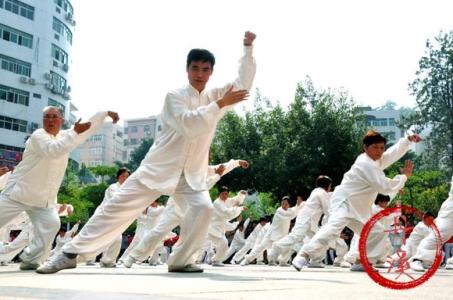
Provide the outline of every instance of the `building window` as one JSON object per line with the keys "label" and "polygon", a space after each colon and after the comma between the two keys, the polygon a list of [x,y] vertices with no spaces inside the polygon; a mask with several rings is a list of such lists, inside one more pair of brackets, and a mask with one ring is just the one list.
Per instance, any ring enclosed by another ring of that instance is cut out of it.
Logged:
{"label": "building window", "polygon": [[385,118],[381,118],[383,119],[377,119],[373,120],[373,125],[376,126],[388,126],[387,123],[387,119]]}
{"label": "building window", "polygon": [[394,137],[396,136],[395,133],[396,132],[381,132],[382,135],[389,141],[395,141],[396,138]]}
{"label": "building window", "polygon": [[0,3],[0,8],[4,8],[4,9],[13,13],[29,19],[32,20],[34,19],[34,7],[24,3],[17,0],[1,0]]}
{"label": "building window", "polygon": [[90,155],[102,155],[103,151],[103,149],[98,147],[96,148],[89,148],[89,151]]}
{"label": "building window", "polygon": [[94,161],[89,161],[88,163],[88,167],[94,167],[102,165],[102,161],[96,160]]}
{"label": "building window", "polygon": [[51,82],[54,87],[62,90],[61,93],[64,90],[66,90],[67,84],[67,80],[58,74],[52,71],[51,72]]}
{"label": "building window", "polygon": [[131,133],[137,133],[138,131],[138,130],[137,126],[132,126],[131,129]]}
{"label": "building window", "polygon": [[136,145],[137,143],[137,139],[133,138],[131,140],[130,138],[130,143],[128,144],[132,145]]}
{"label": "building window", "polygon": [[33,97],[36,98],[41,99],[41,94],[33,93]]}
{"label": "building window", "polygon": [[18,74],[23,75],[30,77],[31,73],[31,64],[23,61],[19,60],[0,54],[1,68],[8,71]]}
{"label": "building window", "polygon": [[0,23],[0,38],[4,39],[4,40],[12,42],[25,47],[32,48],[33,38],[33,36],[29,34],[15,29]]}
{"label": "building window", "polygon": [[56,18],[54,16],[53,20],[53,24],[52,27],[54,30],[55,31],[61,35],[66,37],[69,43],[72,44],[72,33],[68,27],[62,22]]}
{"label": "building window", "polygon": [[27,132],[27,121],[19,119],[12,118],[0,115],[0,128],[16,131],[23,132]]}
{"label": "building window", "polygon": [[395,126],[395,119],[394,118],[390,118],[388,119],[389,125],[390,126]]}
{"label": "building window", "polygon": [[144,125],[144,130],[145,132],[149,132],[150,130],[150,126],[148,125]]}
{"label": "building window", "polygon": [[54,0],[54,1],[57,6],[61,8],[66,12],[71,13],[69,14],[73,15],[73,8],[71,4],[68,0]]}
{"label": "building window", "polygon": [[57,101],[53,99],[49,98],[48,99],[48,104],[49,106],[53,106],[58,107],[62,112],[64,116],[65,114],[65,106]]}
{"label": "building window", "polygon": [[103,135],[92,135],[89,140],[92,142],[99,142],[103,141]]}
{"label": "building window", "polygon": [[123,142],[125,147],[126,146],[128,145],[128,141],[126,138]]}
{"label": "building window", "polygon": [[53,44],[52,43],[51,55],[54,59],[62,63],[63,64],[68,64],[68,55],[64,50],[57,46]]}
{"label": "building window", "polygon": [[0,99],[9,102],[26,106],[29,106],[29,100],[30,96],[29,92],[24,91],[10,87],[2,85],[0,85]]}

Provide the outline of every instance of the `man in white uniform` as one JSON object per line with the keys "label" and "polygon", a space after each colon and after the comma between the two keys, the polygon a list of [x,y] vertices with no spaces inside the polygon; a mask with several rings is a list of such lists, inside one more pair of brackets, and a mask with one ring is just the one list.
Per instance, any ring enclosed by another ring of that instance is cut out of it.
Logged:
{"label": "man in white uniform", "polygon": [[[387,194],[397,193],[404,185],[407,179],[412,174],[413,164],[407,160],[402,170],[402,174],[390,179],[385,176],[384,170],[403,156],[409,149],[412,141],[418,142],[420,137],[415,135],[400,139],[397,143],[385,151],[386,138],[374,131],[369,131],[363,139],[363,148],[365,152],[359,155],[352,167],[344,176],[340,186],[337,186],[331,197],[330,204],[330,212],[328,221],[302,249],[300,254],[293,259],[292,265],[299,271],[309,263],[310,259],[316,261],[324,256],[331,240],[337,239],[342,231],[346,226],[352,229],[356,235],[360,235],[362,228],[372,215],[371,206],[378,193]],[[368,258],[372,264],[382,257],[385,250],[384,241],[385,232],[383,227],[378,222],[371,231],[368,238],[367,249]]]}
{"label": "man in white uniform", "polygon": [[299,212],[296,219],[295,224],[290,233],[279,240],[273,243],[272,250],[273,255],[269,258],[273,262],[277,261],[280,255],[283,257],[279,260],[284,266],[291,254],[293,245],[304,240],[306,235],[310,240],[318,229],[318,224],[322,215],[324,214],[324,218],[327,218],[329,205],[330,194],[329,194],[332,185],[332,181],[328,176],[322,175],[316,179],[316,188],[311,193],[309,197]]}
{"label": "man in white uniform", "polygon": [[[438,216],[435,221],[435,223],[439,231],[441,238],[440,244],[443,244],[450,239],[453,235],[453,176],[452,176],[450,189],[448,198],[444,201],[439,211]],[[416,253],[413,258],[413,260],[410,264],[411,268],[416,271],[424,272],[424,266],[432,264],[435,258],[437,238],[433,230],[432,229],[428,236],[421,241]],[[451,260],[447,261],[447,265],[450,269]]]}
{"label": "man in white uniform", "polygon": [[[229,190],[226,186],[219,189],[219,197],[214,202],[214,214],[211,221],[208,233],[208,239],[212,242],[212,246],[215,250],[215,255],[211,258],[212,266],[223,266],[223,262],[226,258],[226,254],[228,250],[228,241],[225,235],[226,227],[226,223],[240,215],[240,213],[246,208],[238,205],[233,205],[232,207],[228,207],[226,203],[228,196]],[[241,198],[236,201],[241,203],[245,197],[246,193],[245,191],[241,191],[236,197]]]}
{"label": "man in white uniform", "polygon": [[54,273],[62,269],[75,268],[77,255],[99,251],[126,229],[129,225],[149,203],[149,199],[156,199],[163,194],[172,196],[176,203],[186,203],[187,207],[181,227],[181,242],[176,246],[167,263],[169,272],[202,272],[203,270],[191,264],[192,257],[207,235],[208,225],[213,212],[213,208],[206,185],[206,178],[208,166],[208,154],[217,123],[231,106],[246,99],[255,74],[255,65],[252,53],[252,44],[256,36],[250,32],[246,32],[244,37],[245,55],[241,58],[238,77],[236,81],[221,88],[205,90],[206,85],[212,73],[215,60],[213,54],[203,49],[194,49],[189,52],[186,68],[189,84],[185,87],[171,92],[167,94],[161,116],[162,130],[138,169],[130,176],[113,197],[99,212],[94,214],[74,240],[63,249],[64,254],[51,261],[45,266],[39,269],[37,273]]}
{"label": "man in white uniform", "polygon": [[255,259],[259,255],[265,250],[271,248],[273,243],[279,240],[283,237],[288,234],[291,220],[295,218],[301,207],[301,204],[295,206],[290,208],[289,197],[286,196],[282,198],[281,205],[277,210],[275,214],[269,229],[265,236],[259,245],[254,246],[250,253],[246,255],[244,259],[241,263],[242,266],[247,265]]}
{"label": "man in white uniform", "polygon": [[51,106],[45,108],[43,112],[43,128],[35,130],[26,142],[22,160],[11,174],[0,196],[0,228],[25,210],[29,216],[34,228],[35,234],[31,244],[26,248],[21,256],[22,262],[20,266],[20,270],[33,270],[38,268],[42,256],[48,252],[54,238],[60,227],[60,221],[55,207],[57,203],[57,194],[67,166],[69,154],[76,146],[84,142],[88,136],[100,128],[105,118],[109,115],[115,123],[119,119],[117,114],[113,112],[102,112],[95,115],[86,123],[76,122],[72,130],[60,130],[64,120],[63,116],[59,108]]}

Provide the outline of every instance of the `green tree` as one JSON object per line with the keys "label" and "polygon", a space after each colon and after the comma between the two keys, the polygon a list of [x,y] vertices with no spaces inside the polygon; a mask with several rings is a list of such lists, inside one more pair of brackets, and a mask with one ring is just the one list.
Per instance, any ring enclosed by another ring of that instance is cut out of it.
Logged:
{"label": "green tree", "polygon": [[141,143],[137,148],[132,151],[129,162],[126,165],[127,168],[131,170],[131,172],[134,172],[139,166],[141,162],[144,158],[148,152],[153,143],[153,139],[143,139]]}
{"label": "green tree", "polygon": [[453,139],[453,31],[446,33],[440,32],[438,36],[434,38],[434,41],[428,40],[426,44],[426,48],[425,55],[419,60],[419,69],[416,73],[416,78],[410,85],[410,89],[412,93],[416,98],[417,104],[416,112],[403,120],[403,123],[407,126],[414,124],[420,125],[422,127],[429,127],[431,130],[427,139],[426,163],[432,168],[438,168],[440,161],[447,165],[448,169],[452,170],[453,164],[453,153],[452,149]]}
{"label": "green tree", "polygon": [[105,182],[105,176],[109,176],[110,178],[110,180],[115,179],[116,172],[118,171],[118,167],[116,165],[110,166],[102,165],[98,165],[100,166],[90,167],[89,169],[94,175],[102,177],[101,178],[101,182]]}

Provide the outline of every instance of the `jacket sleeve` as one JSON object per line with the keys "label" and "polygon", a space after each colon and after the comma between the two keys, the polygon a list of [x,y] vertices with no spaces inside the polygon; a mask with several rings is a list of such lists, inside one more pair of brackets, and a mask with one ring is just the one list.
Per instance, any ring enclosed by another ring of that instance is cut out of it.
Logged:
{"label": "jacket sleeve", "polygon": [[384,152],[380,160],[380,165],[382,169],[383,170],[387,168],[401,158],[409,150],[411,143],[408,139],[409,138],[405,137],[399,140],[399,141]]}
{"label": "jacket sleeve", "polygon": [[37,130],[31,136],[28,142],[30,143],[31,148],[35,151],[40,155],[45,157],[56,158],[67,154],[71,151],[77,146],[76,139],[77,134],[74,130],[69,130],[62,133],[59,137],[55,139],[50,137],[50,135],[43,130]]}
{"label": "jacket sleeve", "polygon": [[89,118],[88,122],[91,122],[91,125],[89,129],[82,133],[76,136],[77,144],[81,144],[85,142],[85,140],[98,131],[102,126],[106,117],[108,116],[108,112],[106,111],[101,111]]}
{"label": "jacket sleeve", "polygon": [[393,179],[387,178],[382,170],[375,166],[368,164],[358,164],[356,169],[359,176],[369,184],[375,190],[379,193],[386,195],[396,193],[403,188],[408,178],[404,175],[396,175]]}

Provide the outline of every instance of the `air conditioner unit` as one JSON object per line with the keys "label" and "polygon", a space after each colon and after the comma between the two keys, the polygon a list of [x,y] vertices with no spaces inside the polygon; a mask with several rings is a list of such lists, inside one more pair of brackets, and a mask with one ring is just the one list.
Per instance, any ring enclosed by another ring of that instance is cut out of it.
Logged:
{"label": "air conditioner unit", "polygon": [[73,16],[72,13],[67,13],[65,17],[66,17],[66,20],[71,21],[72,21]]}
{"label": "air conditioner unit", "polygon": [[44,85],[46,89],[53,90],[54,87],[53,84],[47,83]]}
{"label": "air conditioner unit", "polygon": [[36,84],[36,80],[33,78],[29,78],[28,81],[29,84],[34,85]]}
{"label": "air conditioner unit", "polygon": [[76,21],[75,20],[71,20],[71,24],[73,27],[76,26]]}
{"label": "air conditioner unit", "polygon": [[20,77],[20,82],[24,83],[28,83],[28,78],[23,76]]}
{"label": "air conditioner unit", "polygon": [[63,64],[62,68],[66,73],[69,69],[69,65],[67,64]]}
{"label": "air conditioner unit", "polygon": [[67,93],[63,93],[63,98],[67,100],[70,100],[71,98],[71,96]]}
{"label": "air conditioner unit", "polygon": [[53,76],[49,73],[45,73],[44,75],[45,79],[50,80],[52,77]]}
{"label": "air conditioner unit", "polygon": [[71,91],[71,86],[67,86],[66,89],[66,90],[69,94]]}

